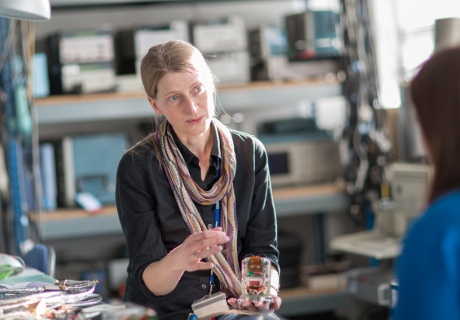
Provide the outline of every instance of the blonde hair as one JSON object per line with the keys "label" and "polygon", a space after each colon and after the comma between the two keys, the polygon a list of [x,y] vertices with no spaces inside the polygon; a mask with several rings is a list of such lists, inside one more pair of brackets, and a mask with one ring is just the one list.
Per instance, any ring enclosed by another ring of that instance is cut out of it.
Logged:
{"label": "blonde hair", "polygon": [[205,85],[215,94],[216,80],[209,67],[206,60],[200,51],[190,43],[180,40],[173,40],[151,47],[141,62],[140,69],[142,82],[147,95],[153,99],[156,99],[158,82],[166,73],[173,72],[187,72],[197,77],[202,78]]}
{"label": "blonde hair", "polygon": [[[206,87],[209,92],[212,92],[215,104],[217,99],[216,92],[216,88],[217,80],[211,71],[203,54],[195,47],[186,41],[178,40],[172,40],[167,42],[153,46],[144,57],[141,62],[140,69],[141,77],[144,89],[148,96],[153,99],[157,99],[157,87],[159,82],[165,74],[172,72],[186,72],[200,79]],[[137,155],[137,147],[146,148],[153,148],[155,154],[159,162],[162,163],[162,157],[155,142],[155,131],[144,138],[127,151]],[[165,120],[164,116],[155,117],[155,127],[158,128],[161,123]],[[162,166],[160,164],[160,170],[162,170]]]}

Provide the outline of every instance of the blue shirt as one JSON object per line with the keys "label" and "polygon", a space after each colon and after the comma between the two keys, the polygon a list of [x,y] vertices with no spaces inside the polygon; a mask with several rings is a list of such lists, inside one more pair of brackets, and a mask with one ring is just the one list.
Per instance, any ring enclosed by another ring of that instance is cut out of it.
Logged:
{"label": "blue shirt", "polygon": [[410,228],[405,240],[402,254],[397,262],[397,275],[399,283],[397,306],[395,312],[395,320],[454,319],[460,319],[460,190],[449,193],[437,199],[428,207],[426,211]]}

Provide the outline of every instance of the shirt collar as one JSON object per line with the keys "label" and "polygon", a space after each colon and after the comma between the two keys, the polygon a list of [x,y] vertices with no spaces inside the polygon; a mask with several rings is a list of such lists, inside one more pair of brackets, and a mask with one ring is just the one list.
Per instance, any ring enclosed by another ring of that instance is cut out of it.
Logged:
{"label": "shirt collar", "polygon": [[[197,158],[180,140],[174,130],[172,126],[171,125],[171,130],[174,141],[180,152],[186,164],[189,164],[192,159]],[[213,143],[211,151],[211,156],[217,158],[221,161],[221,156],[220,139],[217,128],[214,124],[215,123],[211,122],[211,129],[213,132]]]}

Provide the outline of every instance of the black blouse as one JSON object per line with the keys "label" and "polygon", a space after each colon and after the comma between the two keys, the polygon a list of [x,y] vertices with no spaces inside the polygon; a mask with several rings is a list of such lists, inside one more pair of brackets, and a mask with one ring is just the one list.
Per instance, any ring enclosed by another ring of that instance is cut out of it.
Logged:
{"label": "black blouse", "polygon": [[[185,272],[175,289],[167,295],[157,296],[150,291],[143,282],[142,275],[147,265],[160,260],[176,247],[180,245],[190,233],[183,219],[166,176],[153,152],[151,142],[143,142],[124,154],[120,162],[117,173],[116,198],[117,210],[127,245],[127,253],[129,258],[128,277],[126,284],[125,300],[156,309],[161,319],[186,319],[191,311],[191,303],[209,293],[209,270],[190,272]],[[240,263],[246,255],[260,255],[269,258],[278,270],[277,225],[269,175],[267,154],[263,145],[255,136],[231,129],[237,162],[237,167],[234,180],[234,187],[238,225],[237,249]],[[213,127],[215,131],[213,147],[211,152],[210,167],[203,183],[198,159],[173,133],[175,141],[186,163],[193,179],[205,190],[209,190],[216,180],[216,164],[221,155],[217,130]],[[212,228],[214,219],[214,205],[204,206],[195,204],[204,222],[208,227]],[[220,290],[217,282],[214,292]]]}

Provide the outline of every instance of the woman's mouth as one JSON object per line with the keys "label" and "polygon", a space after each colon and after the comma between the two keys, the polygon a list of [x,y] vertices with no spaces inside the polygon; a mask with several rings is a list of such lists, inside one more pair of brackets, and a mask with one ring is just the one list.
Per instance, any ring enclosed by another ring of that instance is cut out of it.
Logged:
{"label": "woman's mouth", "polygon": [[201,120],[205,117],[203,116],[200,117],[188,120],[186,122],[193,125],[198,123],[202,121]]}

